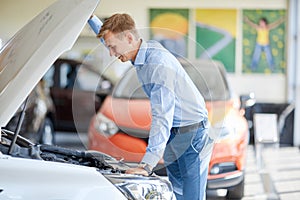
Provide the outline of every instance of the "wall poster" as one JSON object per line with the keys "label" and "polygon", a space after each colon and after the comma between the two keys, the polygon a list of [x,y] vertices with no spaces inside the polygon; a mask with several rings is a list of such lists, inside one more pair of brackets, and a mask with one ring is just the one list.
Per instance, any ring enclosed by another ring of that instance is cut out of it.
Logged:
{"label": "wall poster", "polygon": [[243,10],[243,64],[242,68],[244,73],[285,73],[286,69],[285,46],[285,17],[286,13],[285,10]]}
{"label": "wall poster", "polygon": [[233,9],[196,9],[196,39],[197,43],[196,52],[196,58],[209,58],[221,61],[224,65],[228,73],[229,72],[235,72],[235,59],[236,27],[237,11]]}
{"label": "wall poster", "polygon": [[189,27],[189,9],[150,9],[150,18],[151,38],[159,42],[172,53],[177,57],[187,57],[187,44],[188,40],[187,39]]}

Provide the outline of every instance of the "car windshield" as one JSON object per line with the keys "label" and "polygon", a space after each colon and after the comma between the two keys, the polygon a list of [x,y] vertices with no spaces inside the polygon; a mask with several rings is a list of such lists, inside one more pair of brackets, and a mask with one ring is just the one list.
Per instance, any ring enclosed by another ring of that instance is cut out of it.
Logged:
{"label": "car windshield", "polygon": [[[198,61],[193,63],[181,62],[182,65],[193,81],[198,89],[201,93],[206,101],[222,101],[230,99],[230,93],[225,75],[225,71],[223,65],[217,62],[207,61]],[[139,82],[134,68],[131,68],[119,82],[116,86],[113,95],[116,98],[139,99],[143,99],[147,98]]]}

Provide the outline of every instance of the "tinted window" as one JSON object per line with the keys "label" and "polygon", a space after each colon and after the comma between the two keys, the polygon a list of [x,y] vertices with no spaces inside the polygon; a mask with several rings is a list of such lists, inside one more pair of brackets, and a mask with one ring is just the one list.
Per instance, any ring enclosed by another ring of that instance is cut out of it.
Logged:
{"label": "tinted window", "polygon": [[80,85],[80,89],[86,91],[96,91],[97,88],[99,84],[101,77],[100,79],[100,75],[90,70],[85,67],[81,66],[78,70],[76,80],[77,85]]}
{"label": "tinted window", "polygon": [[67,63],[63,63],[60,68],[60,78],[59,76],[60,82],[60,88],[73,88],[73,85],[74,87],[77,71],[77,69],[72,67],[72,66]]}
{"label": "tinted window", "polygon": [[[48,87],[54,87],[54,85],[57,87],[64,89],[76,89],[86,91],[96,91],[97,88],[101,80],[101,76],[97,73],[91,70],[85,65],[83,65],[79,63],[75,63],[70,61],[71,62],[62,62],[56,65],[52,65],[51,67],[44,76],[43,78],[45,81]],[[55,78],[54,74],[55,70],[60,72],[59,73],[58,81],[57,79],[55,83]]]}
{"label": "tinted window", "polygon": [[54,69],[55,71],[53,64],[44,76],[43,79],[45,82],[47,87],[53,87],[54,85]]}
{"label": "tinted window", "polygon": [[135,69],[131,68],[123,77],[119,82],[116,87],[113,93],[113,96],[119,98],[125,98],[138,99],[142,99],[147,98],[147,97],[142,88],[141,85],[138,80]]}
{"label": "tinted window", "polygon": [[206,101],[226,100],[230,98],[230,93],[225,75],[225,71],[221,70],[220,66],[211,64],[212,65],[208,65],[208,63],[198,63],[201,65],[185,65],[185,69],[195,84],[198,89],[201,93]]}

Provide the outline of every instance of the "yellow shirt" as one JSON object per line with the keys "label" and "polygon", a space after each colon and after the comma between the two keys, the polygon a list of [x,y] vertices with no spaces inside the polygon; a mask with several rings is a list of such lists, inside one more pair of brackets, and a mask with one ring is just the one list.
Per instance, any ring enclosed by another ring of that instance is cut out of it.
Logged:
{"label": "yellow shirt", "polygon": [[260,45],[264,45],[264,46],[269,44],[269,30],[267,29],[258,29],[257,32],[257,43]]}

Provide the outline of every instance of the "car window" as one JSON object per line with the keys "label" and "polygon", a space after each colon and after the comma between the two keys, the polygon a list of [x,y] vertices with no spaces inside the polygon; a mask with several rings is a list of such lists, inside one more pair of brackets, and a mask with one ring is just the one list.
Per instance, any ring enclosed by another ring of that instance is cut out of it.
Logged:
{"label": "car window", "polygon": [[43,78],[44,82],[45,82],[45,86],[48,87],[53,87],[54,85],[54,71],[55,69],[53,65],[52,65],[48,71],[46,73]]}
{"label": "car window", "polygon": [[131,68],[131,69],[127,71],[121,80],[120,80],[115,89],[113,92],[113,96],[117,98],[124,98],[139,99],[143,99],[148,98],[144,92],[139,82],[136,74],[135,69]]}
{"label": "car window", "polygon": [[[74,64],[74,62],[70,62],[70,64],[67,60],[67,62],[59,62],[59,64],[53,65],[51,67],[44,76],[43,79],[46,83],[46,86],[51,87],[58,87],[64,89],[71,89],[87,91],[95,91],[100,87],[99,83],[101,83],[102,79],[100,75],[93,71],[89,69],[86,65],[82,65],[81,63]],[[60,72],[58,73],[56,72],[58,76],[58,80],[55,81],[55,75],[55,70]],[[106,87],[111,87],[109,86],[105,86],[110,83],[107,83],[105,81],[104,86],[102,83],[101,86]]]}
{"label": "car window", "polygon": [[80,66],[77,73],[76,82],[77,84],[75,85],[80,85],[80,89],[86,91],[96,91],[97,87],[98,87],[99,83],[101,80],[100,75],[86,68],[81,66],[81,68]]}
{"label": "car window", "polygon": [[[228,86],[227,80],[225,76],[225,71],[221,70],[220,66],[214,64],[210,64],[203,62],[205,63],[193,64],[194,65],[188,64],[183,64],[184,68],[191,78],[195,84],[198,89],[201,93],[206,101],[211,101],[228,100],[230,97],[230,92]],[[135,70],[131,69],[125,75],[119,82],[116,86],[114,91],[113,96],[117,98],[123,98],[138,99],[147,98],[147,97],[142,88],[138,80]]]}
{"label": "car window", "polygon": [[198,89],[201,93],[206,101],[210,101],[227,100],[230,98],[230,93],[228,87],[228,85],[225,78],[221,72],[218,67],[211,66],[207,67],[200,67],[200,68],[192,66],[186,66],[185,69],[195,84]]}
{"label": "car window", "polygon": [[60,83],[60,88],[72,88],[74,87],[77,73],[77,68],[75,67],[73,67],[67,63],[62,63],[60,69],[60,77],[59,75]]}

